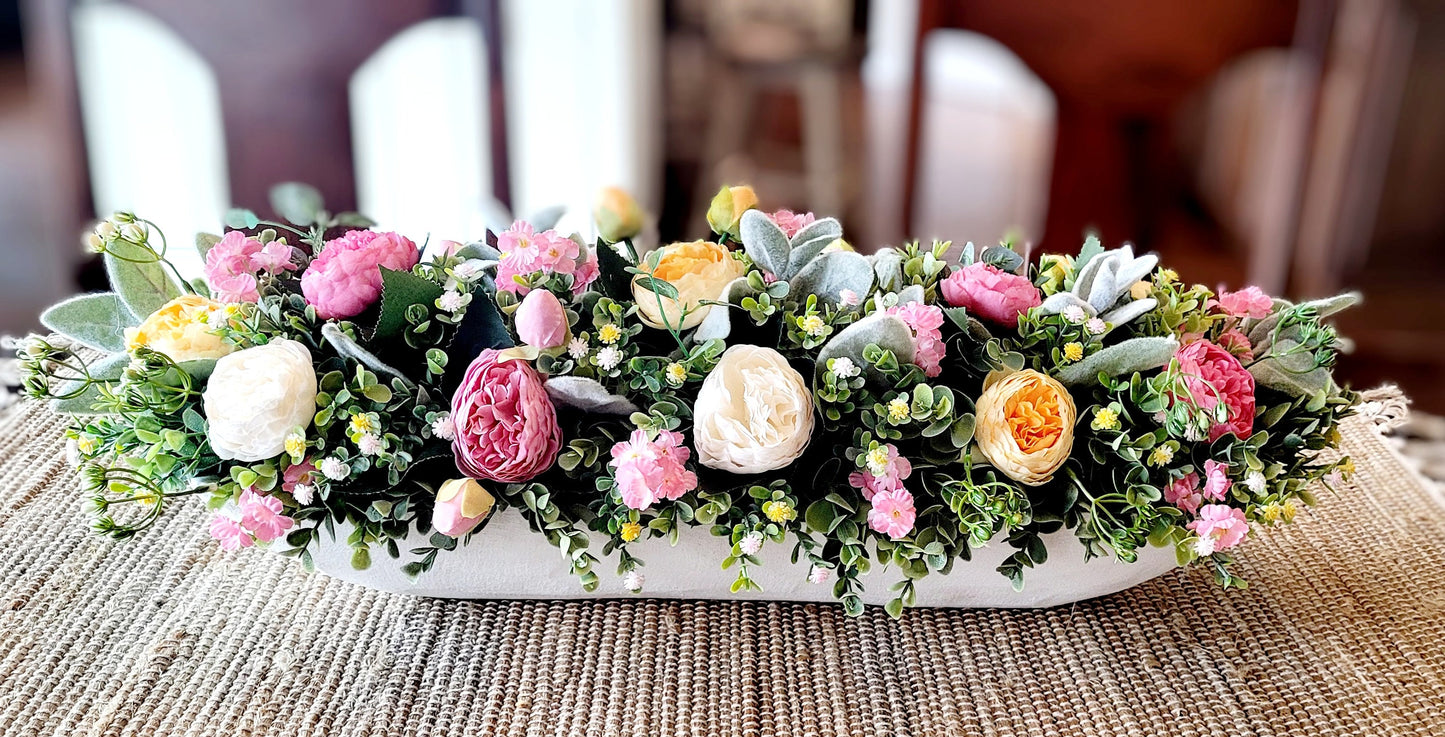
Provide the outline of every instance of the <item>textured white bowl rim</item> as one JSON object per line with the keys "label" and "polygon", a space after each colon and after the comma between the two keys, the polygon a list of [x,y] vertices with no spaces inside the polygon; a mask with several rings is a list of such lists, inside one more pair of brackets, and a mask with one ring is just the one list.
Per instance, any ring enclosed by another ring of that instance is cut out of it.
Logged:
{"label": "textured white bowl rim", "polygon": [[[601,583],[593,593],[584,591],[556,548],[532,530],[517,509],[505,509],[465,545],[438,553],[433,569],[412,581],[400,571],[412,548],[427,547],[427,538],[414,534],[398,542],[404,557],[399,561],[373,550],[371,567],[358,571],[350,565],[351,551],[345,542],[350,527],[338,525],[334,542],[324,531],[311,550],[317,569],[339,579],[386,592],[439,598],[485,600],[544,599],[596,599],[640,596],[626,591],[610,555],[595,566]],[[1023,591],[1015,591],[1008,579],[994,569],[1015,550],[999,539],[974,552],[971,561],[957,561],[948,575],[932,574],[917,583],[917,606],[1035,608],[1062,605],[1115,593],[1167,573],[1178,566],[1171,548],[1141,548],[1136,563],[1122,563],[1110,557],[1084,562],[1084,547],[1070,530],[1043,535],[1049,558],[1043,565],[1025,571]],[[792,541],[765,545],[759,556],[764,563],[749,572],[763,591],[730,593],[735,574],[720,567],[731,546],[702,527],[683,529],[676,547],[658,539],[632,545],[630,549],[643,561],[644,597],[672,599],[763,600],[833,603],[832,582],[814,585],[807,580],[808,565],[791,563]],[[891,598],[890,586],[902,578],[896,568],[876,566],[863,578],[865,603],[881,604]],[[598,556],[606,539],[593,532],[591,548]]]}

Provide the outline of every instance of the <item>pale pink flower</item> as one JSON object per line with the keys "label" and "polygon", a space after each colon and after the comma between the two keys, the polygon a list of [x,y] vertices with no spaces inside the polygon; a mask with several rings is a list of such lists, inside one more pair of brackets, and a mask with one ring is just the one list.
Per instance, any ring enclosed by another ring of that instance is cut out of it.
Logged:
{"label": "pale pink flower", "polygon": [[1192,515],[1197,511],[1203,501],[1198,473],[1190,472],[1182,477],[1172,481],[1164,488],[1163,493],[1165,501]]}
{"label": "pale pink flower", "polygon": [[871,468],[851,473],[848,478],[850,485],[861,490],[865,499],[871,501],[878,493],[903,488],[902,482],[910,476],[912,471],[911,462],[905,457],[901,456],[896,446],[888,443],[884,448],[886,452],[881,474],[875,474]]}
{"label": "pale pink flower", "polygon": [[530,288],[518,282],[516,278],[536,275],[569,274],[573,276],[573,292],[580,293],[597,278],[599,271],[595,252],[581,246],[575,241],[550,229],[537,234],[529,223],[517,221],[506,231],[498,235],[498,249],[502,255],[498,268],[496,281],[499,290],[522,295],[528,294]]}
{"label": "pale pink flower", "polygon": [[916,514],[913,497],[906,489],[898,488],[876,494],[871,501],[872,506],[868,513],[868,521],[871,528],[896,540],[907,536],[912,530],[915,522]]}
{"label": "pale pink flower", "polygon": [[1215,501],[1222,501],[1230,488],[1232,483],[1227,475],[1228,465],[1211,459],[1204,463],[1206,478],[1202,491],[1203,498]]}
{"label": "pale pink flower", "polygon": [[394,233],[380,233],[368,230],[353,230],[338,238],[327,242],[302,275],[301,286],[307,303],[315,307],[318,315],[324,319],[349,318],[359,314],[379,299],[382,287],[381,267],[396,271],[410,270],[419,261],[419,253],[413,241]]}
{"label": "pale pink flower", "polygon": [[577,266],[573,276],[573,285],[572,290],[574,294],[582,294],[600,275],[600,269],[596,251],[588,248],[585,257]]}
{"label": "pale pink flower", "polygon": [[791,240],[799,231],[816,221],[812,212],[802,213],[796,213],[787,209],[781,209],[768,216],[784,233]]}
{"label": "pale pink flower", "polygon": [[289,493],[299,484],[311,484],[314,478],[319,472],[312,459],[308,458],[302,462],[290,464],[283,473],[281,484],[282,490]]}
{"label": "pale pink flower", "polygon": [[251,256],[251,263],[255,270],[262,271],[272,275],[278,274],[284,271],[295,270],[299,267],[292,262],[293,250],[290,245],[280,241],[272,241]]}
{"label": "pale pink flower", "polygon": [[629,439],[615,444],[611,451],[612,459],[609,463],[614,469],[614,478],[620,498],[627,507],[639,510],[646,509],[659,500],[674,500],[697,488],[698,480],[696,474],[685,467],[691,451],[683,445],[683,435],[669,431],[660,431],[655,439],[649,439],[647,431],[639,429],[633,431]]}
{"label": "pale pink flower", "polygon": [[451,407],[455,435],[452,445],[457,467],[468,476],[504,483],[516,483],[530,480],[549,468],[559,455],[562,437],[555,408],[543,386],[543,377],[525,360],[503,360],[498,350],[486,349],[471,363],[452,398]]}
{"label": "pale pink flower", "polygon": [[982,319],[1016,329],[1020,314],[1043,303],[1037,288],[1025,277],[1003,271],[984,262],[978,262],[954,271],[939,285],[945,299],[951,306],[961,306]]}
{"label": "pale pink flower", "polygon": [[739,550],[745,555],[756,555],[761,549],[764,543],[764,539],[762,534],[757,532],[750,532],[739,541]]}
{"label": "pale pink flower", "polygon": [[524,297],[513,316],[518,336],[524,344],[543,350],[561,347],[569,340],[569,327],[566,312],[560,301],[552,292],[542,289],[532,291]]}
{"label": "pale pink flower", "polygon": [[1218,297],[1219,306],[1225,313],[1237,318],[1250,318],[1259,319],[1269,316],[1273,308],[1273,300],[1257,286],[1249,286],[1242,290],[1234,292],[1230,292],[1221,290]]}
{"label": "pale pink flower", "polygon": [[207,251],[204,271],[205,279],[216,300],[230,303],[259,301],[257,270],[253,257],[265,248],[259,241],[248,237],[243,232],[234,230],[227,233]]}
{"label": "pale pink flower", "polygon": [[497,235],[497,249],[506,257],[510,257],[519,268],[531,266],[538,254],[539,248],[535,238],[534,228],[530,223],[518,220],[514,222],[509,229]]}
{"label": "pale pink flower", "polygon": [[830,575],[830,570],[825,567],[814,565],[810,570],[808,576],[808,580],[815,585],[825,584],[829,579]]}
{"label": "pale pink flower", "polygon": [[1202,507],[1199,511],[1198,518],[1186,526],[1189,530],[1212,542],[1211,550],[1215,551],[1224,550],[1235,546],[1245,538],[1248,532],[1249,524],[1242,510],[1221,504],[1210,504]]}
{"label": "pale pink flower", "polygon": [[254,543],[250,534],[241,526],[240,522],[233,518],[224,514],[217,514],[212,519],[209,525],[209,531],[213,539],[217,540],[223,550],[234,552],[242,548],[251,547]]}
{"label": "pale pink flower", "polygon": [[898,317],[909,327],[914,339],[914,353],[911,358],[912,362],[922,368],[927,377],[937,377],[941,372],[941,361],[945,354],[945,345],[942,339],[941,329],[944,319],[943,311],[938,307],[917,302],[910,302],[887,309],[887,313]]}
{"label": "pale pink flower", "polygon": [[842,289],[839,294],[839,303],[845,306],[856,306],[860,304],[861,299],[857,292],[851,289]]}
{"label": "pale pink flower", "polygon": [[294,526],[294,519],[282,514],[283,506],[280,500],[272,496],[260,494],[250,488],[242,492],[238,504],[241,515],[240,524],[255,537],[258,542],[270,542],[281,537]]}
{"label": "pale pink flower", "polygon": [[548,230],[536,235],[534,240],[538,247],[538,253],[532,264],[536,269],[546,272],[568,274],[574,273],[577,269],[581,248],[577,242],[552,230]]}

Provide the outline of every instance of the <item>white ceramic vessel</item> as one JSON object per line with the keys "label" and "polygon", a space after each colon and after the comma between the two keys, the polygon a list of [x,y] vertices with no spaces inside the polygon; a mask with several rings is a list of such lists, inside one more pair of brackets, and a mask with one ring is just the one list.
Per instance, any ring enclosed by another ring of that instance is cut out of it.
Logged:
{"label": "white ceramic vessel", "polygon": [[[559,551],[531,529],[517,510],[504,510],[466,545],[438,554],[433,569],[412,582],[401,571],[402,562],[375,553],[369,570],[353,570],[344,536],[351,531],[339,526],[335,542],[324,533],[312,551],[318,569],[337,578],[372,588],[401,594],[458,599],[581,599],[637,596],[624,589],[613,560],[604,558],[596,570],[602,581],[595,592],[585,592],[567,567]],[[1000,540],[973,552],[972,561],[958,561],[948,575],[931,575],[917,584],[918,606],[1039,608],[1066,604],[1118,592],[1169,572],[1177,566],[1172,549],[1141,549],[1136,563],[1126,564],[1110,558],[1083,562],[1083,548],[1071,530],[1043,536],[1049,552],[1047,563],[1026,571],[1023,591],[1014,591],[1009,581],[994,569],[1014,550]],[[792,543],[765,545],[760,555],[765,563],[750,573],[764,591],[730,594],[734,573],[719,568],[730,548],[726,541],[702,528],[684,529],[676,547],[656,539],[632,546],[644,563],[644,597],[675,599],[737,599],[832,602],[832,584],[815,585],[806,581],[807,565],[790,563]],[[876,567],[864,579],[866,604],[883,604],[890,596],[889,586],[901,578],[895,569]],[[429,544],[421,535],[399,541],[402,552]],[[592,548],[600,552],[605,540],[594,533]]]}

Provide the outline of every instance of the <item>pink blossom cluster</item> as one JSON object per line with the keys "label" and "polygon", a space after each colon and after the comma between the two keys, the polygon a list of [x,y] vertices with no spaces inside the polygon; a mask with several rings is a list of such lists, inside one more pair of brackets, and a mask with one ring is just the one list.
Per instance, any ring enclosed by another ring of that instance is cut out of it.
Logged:
{"label": "pink blossom cluster", "polygon": [[887,453],[882,475],[876,475],[868,469],[851,473],[848,478],[850,485],[861,490],[865,499],[871,501],[877,493],[903,488],[903,480],[908,478],[912,471],[911,462],[905,457],[901,456],[896,445],[888,444],[884,447]]}
{"label": "pink blossom cluster", "polygon": [[777,225],[790,240],[800,231],[815,222],[815,217],[813,213],[796,213],[787,209],[781,209],[768,215],[769,219]]}
{"label": "pink blossom cluster", "polygon": [[501,256],[496,278],[498,289],[515,294],[526,295],[531,288],[518,282],[517,277],[525,277],[537,274],[567,274],[573,277],[573,294],[581,294],[600,274],[596,253],[581,246],[575,241],[552,230],[536,233],[531,225],[523,221],[516,221],[509,229],[498,235],[498,246]]}
{"label": "pink blossom cluster", "polygon": [[1192,471],[1182,477],[1171,482],[1164,490],[1165,501],[1192,515],[1196,513],[1205,501],[1223,501],[1232,484],[1227,475],[1228,465],[1209,459],[1205,464],[1205,479],[1202,485],[1198,474]]}
{"label": "pink blossom cluster", "polygon": [[272,275],[299,268],[292,262],[293,248],[280,240],[264,244],[240,231],[233,230],[227,233],[207,251],[204,277],[216,300],[229,303],[249,302],[253,303],[259,300],[259,277],[262,273]]}
{"label": "pink blossom cluster", "polygon": [[248,488],[242,492],[238,501],[238,516],[219,514],[212,518],[209,528],[210,532],[224,550],[233,551],[252,546],[256,542],[268,543],[281,537],[294,527],[294,519],[283,514],[283,505],[279,499]]}
{"label": "pink blossom cluster", "polygon": [[870,464],[870,468],[850,474],[849,483],[860,490],[871,505],[868,515],[869,527],[896,540],[904,537],[912,531],[916,520],[916,512],[912,495],[903,485],[903,480],[911,476],[912,466],[908,459],[900,455],[896,446],[889,444],[884,446],[885,456],[881,464]]}
{"label": "pink blossom cluster", "polygon": [[685,467],[691,451],[683,444],[683,436],[678,432],[660,431],[655,439],[649,439],[647,431],[639,429],[633,431],[629,439],[615,444],[611,450],[612,460],[608,463],[613,467],[616,486],[624,504],[631,509],[645,510],[658,500],[675,500],[698,487],[697,475]]}
{"label": "pink blossom cluster", "polygon": [[1205,550],[1212,552],[1231,548],[1243,541],[1248,532],[1249,524],[1242,510],[1222,504],[1210,504],[1200,508],[1197,519],[1187,525],[1188,530],[1196,533],[1206,543]]}
{"label": "pink blossom cluster", "polygon": [[396,271],[410,270],[418,261],[420,256],[416,245],[410,240],[395,233],[366,230],[351,230],[341,237],[326,242],[321,251],[308,266],[301,279],[302,291],[307,303],[315,307],[318,315],[324,319],[347,318],[358,315],[380,298],[382,287],[381,267]]}
{"label": "pink blossom cluster", "polygon": [[1226,419],[1214,422],[1207,437],[1211,443],[1229,432],[1242,439],[1248,437],[1252,432],[1255,409],[1255,380],[1234,355],[1208,340],[1200,340],[1181,347],[1175,354],[1187,390],[1194,405],[1205,412],[1214,412],[1222,401],[1226,408]]}
{"label": "pink blossom cluster", "polygon": [[1039,290],[1025,277],[1003,271],[989,264],[978,262],[952,272],[939,286],[945,299],[951,306],[964,307],[981,319],[1012,328],[1017,328],[1019,315],[1043,303]]}
{"label": "pink blossom cluster", "polygon": [[1249,286],[1242,290],[1232,292],[1221,290],[1218,297],[1218,304],[1221,310],[1230,316],[1241,319],[1245,318],[1260,319],[1269,316],[1273,308],[1273,301],[1271,297],[1257,286]]}
{"label": "pink blossom cluster", "polygon": [[888,314],[897,316],[909,327],[914,339],[914,353],[911,361],[924,370],[925,375],[931,378],[939,375],[941,371],[941,361],[945,354],[945,345],[942,339],[941,329],[944,319],[943,311],[936,306],[915,302],[910,302],[887,309]]}

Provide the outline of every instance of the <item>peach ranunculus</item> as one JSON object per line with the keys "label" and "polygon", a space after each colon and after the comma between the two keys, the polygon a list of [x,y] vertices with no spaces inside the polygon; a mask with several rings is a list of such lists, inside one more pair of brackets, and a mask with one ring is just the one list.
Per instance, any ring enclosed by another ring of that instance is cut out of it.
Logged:
{"label": "peach ranunculus", "polygon": [[1069,457],[1072,447],[1077,413],[1073,399],[1063,385],[1047,375],[1031,370],[1022,370],[988,383],[976,404],[976,440],[980,450],[993,466],[1008,477],[1026,485],[1036,486],[1047,482]]}
{"label": "peach ranunculus", "polygon": [[236,309],[199,295],[187,294],[173,299],[144,320],[139,327],[126,329],[126,347],[131,350],[143,346],[165,355],[175,362],[219,358],[232,352],[234,347],[226,343],[216,331]]}
{"label": "peach ranunculus", "polygon": [[663,248],[653,276],[671,284],[679,293],[677,299],[662,297],[659,304],[659,297],[649,290],[642,287],[634,280],[633,293],[642,321],[650,327],[658,328],[689,329],[700,323],[712,307],[701,303],[705,300],[718,300],[729,282],[745,275],[747,269],[727,248],[719,244],[706,241],[674,243]]}

